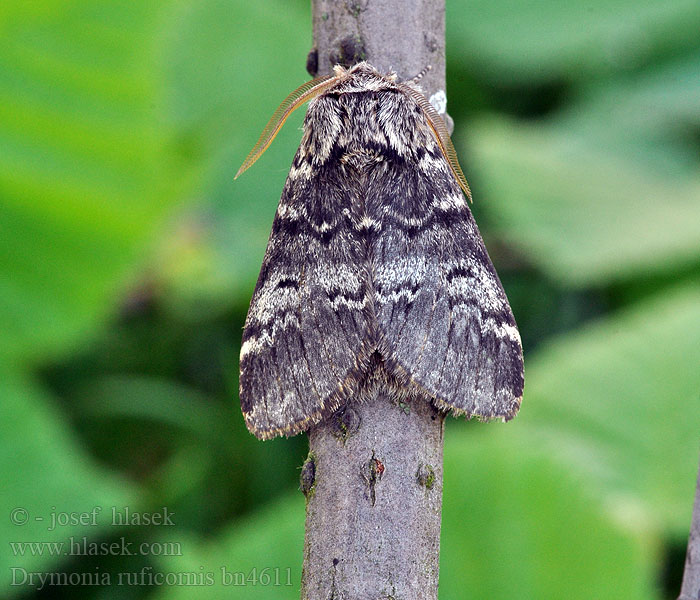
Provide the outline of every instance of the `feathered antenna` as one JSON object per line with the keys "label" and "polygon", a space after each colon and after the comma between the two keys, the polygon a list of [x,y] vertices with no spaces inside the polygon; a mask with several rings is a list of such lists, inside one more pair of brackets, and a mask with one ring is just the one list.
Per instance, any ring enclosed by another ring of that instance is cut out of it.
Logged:
{"label": "feathered antenna", "polygon": [[244,161],[234,177],[234,180],[256,162],[269,146],[291,113],[305,102],[318,96],[335,84],[341,75],[337,74],[319,77],[305,83],[295,90],[282,102],[265,127],[259,139]]}
{"label": "feathered antenna", "polygon": [[412,97],[423,111],[442,151],[447,161],[461,188],[471,203],[473,201],[469,185],[458,161],[456,151],[453,145],[444,120],[432,105],[421,92],[405,84],[397,84],[400,89]]}

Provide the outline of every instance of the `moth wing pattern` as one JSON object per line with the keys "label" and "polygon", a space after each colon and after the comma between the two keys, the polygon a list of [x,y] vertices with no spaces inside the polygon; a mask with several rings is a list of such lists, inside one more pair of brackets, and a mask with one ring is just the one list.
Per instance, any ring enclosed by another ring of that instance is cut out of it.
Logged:
{"label": "moth wing pattern", "polygon": [[336,408],[345,386],[350,386],[357,374],[363,348],[368,339],[366,312],[368,291],[366,284],[364,251],[348,224],[353,206],[351,194],[335,177],[310,176],[313,153],[303,142],[296,155],[277,210],[262,267],[250,306],[243,333],[240,364],[240,392],[242,408],[248,429],[263,440],[278,435],[291,435],[305,429],[325,412]]}
{"label": "moth wing pattern", "polygon": [[[240,362],[240,396],[247,427],[261,439],[301,432],[355,396],[379,373],[398,395],[408,391],[446,411],[487,418],[513,418],[520,405],[523,388],[523,362],[520,338],[508,301],[460,187],[470,195],[444,124],[416,88],[381,75],[365,62],[347,71],[338,66],[335,79],[313,80],[288,97],[290,111],[297,100],[318,92],[306,115],[303,138],[284,188],[244,328]],[[251,166],[279,127],[269,125],[243,167]]]}
{"label": "moth wing pattern", "polygon": [[[371,216],[382,224],[373,246],[375,309],[382,353],[390,370],[412,382],[440,408],[469,416],[511,419],[519,409],[523,388],[523,363],[521,341],[507,298],[464,197],[439,146],[423,125],[407,129],[425,131],[424,139],[403,146],[398,133],[388,138],[398,140],[394,149],[403,160],[391,161],[381,177],[374,180],[367,197],[374,200],[367,206]],[[402,126],[397,114],[411,112],[408,105],[402,108],[393,107],[395,123]]]}

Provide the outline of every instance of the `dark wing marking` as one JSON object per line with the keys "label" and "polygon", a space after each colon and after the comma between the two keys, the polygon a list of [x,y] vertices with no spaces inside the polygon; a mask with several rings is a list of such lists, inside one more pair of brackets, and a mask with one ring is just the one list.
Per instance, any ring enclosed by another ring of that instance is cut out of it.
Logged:
{"label": "dark wing marking", "polygon": [[410,380],[435,400],[437,406],[470,416],[513,418],[519,407],[523,388],[523,368],[521,342],[508,301],[465,200],[444,157],[435,143],[427,142],[412,164],[410,159],[391,161],[382,180],[376,180],[368,195],[368,215],[382,224],[372,246],[372,274],[381,352],[389,369]]}
{"label": "dark wing marking", "polygon": [[241,354],[240,398],[247,426],[256,435],[264,439],[282,434],[293,435],[338,407],[342,397],[351,392],[359,377],[360,365],[369,341],[368,328],[369,298],[366,263],[366,248],[353,224],[357,217],[348,186],[343,186],[343,175],[333,171],[339,168],[337,161],[311,167],[314,153],[305,152],[303,143],[295,158],[278,208],[261,271],[250,306],[243,335]]}

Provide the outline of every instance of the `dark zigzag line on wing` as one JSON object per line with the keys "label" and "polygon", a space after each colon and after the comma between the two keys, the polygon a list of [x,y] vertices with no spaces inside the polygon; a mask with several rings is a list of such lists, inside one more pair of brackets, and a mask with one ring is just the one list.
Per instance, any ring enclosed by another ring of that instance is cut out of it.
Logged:
{"label": "dark zigzag line on wing", "polygon": [[[353,292],[341,287],[342,283],[337,281],[329,289],[324,291],[328,303],[329,311],[333,316],[338,326],[344,335],[347,346],[353,356],[353,363],[344,378],[348,376],[355,367],[361,347],[367,340],[370,324],[364,319],[368,305],[372,301],[368,282],[369,274],[366,270],[367,256],[366,242],[354,240],[354,245],[348,249],[351,255],[350,264],[354,264],[357,270],[356,275],[359,282],[359,289]],[[339,298],[362,304],[362,308],[354,307],[335,302]]]}
{"label": "dark zigzag line on wing", "polygon": [[[517,398],[522,396],[522,350],[520,342],[509,336],[504,338],[486,335],[481,335],[482,340],[486,339],[486,343],[481,345],[481,361],[482,369],[489,364],[490,358],[492,367],[489,371],[492,378],[493,392],[493,398],[497,400],[504,390],[510,396]],[[485,326],[486,320],[481,318],[480,324],[482,328]],[[477,384],[482,380],[480,376]]]}
{"label": "dark zigzag line on wing", "polygon": [[[448,304],[448,317],[447,340],[443,359],[438,377],[438,381],[444,381],[444,374],[452,346],[455,320],[453,319],[454,305],[453,298],[447,293],[446,289],[442,289],[443,295],[445,293]],[[458,390],[464,375],[465,369],[461,369],[455,387]],[[440,250],[439,265],[444,264],[444,247]],[[451,283],[454,278],[449,276],[456,270],[451,269],[447,276],[445,276],[447,283]],[[457,358],[457,353],[454,349],[455,358]]]}
{"label": "dark zigzag line on wing", "polygon": [[[442,335],[442,331],[438,332],[432,329],[432,320],[437,309],[443,302],[447,304],[447,295],[443,289],[442,294],[437,293],[431,314],[430,323],[427,332],[426,342],[435,346],[440,351],[444,352],[437,377],[433,377],[422,367],[425,348],[416,362],[411,368],[411,372],[415,373],[414,377],[426,388],[432,388],[433,392],[451,404],[456,404],[455,399],[461,387],[468,368],[473,368],[481,362],[480,351],[476,354],[470,352],[468,344],[472,330],[470,326],[471,318],[463,324],[463,338],[460,345],[456,346],[454,336],[455,323],[453,306],[446,305],[449,323],[448,329],[445,333],[447,340],[443,348],[437,336]],[[456,371],[455,376],[449,383],[445,381],[448,364],[450,369]],[[479,331],[480,344],[484,337],[481,333],[481,328],[477,326],[475,330]],[[465,400],[469,395],[467,390],[463,390],[463,396]],[[473,407],[477,409],[478,405],[474,402]],[[460,369],[460,362],[464,363]],[[474,303],[477,309],[480,308]]]}
{"label": "dark zigzag line on wing", "polygon": [[[301,325],[297,315],[293,311],[287,309],[274,311],[271,313],[273,316],[268,325],[262,325],[259,321],[255,320],[248,323],[244,330],[242,338],[242,344],[254,337],[258,338],[267,333],[270,337],[273,344],[278,333],[284,332],[292,326],[300,330]],[[296,323],[291,319],[287,319],[287,315],[291,315],[296,319]]]}
{"label": "dark zigzag line on wing", "polygon": [[[387,226],[393,227],[409,237],[409,239],[413,239],[430,229],[448,229],[454,226],[459,217],[464,216],[464,210],[460,207],[456,207],[448,210],[442,209],[432,210],[429,215],[425,215],[417,217],[411,217],[404,214],[400,217],[388,214],[384,217]],[[411,224],[405,222],[407,217],[415,219],[421,223]]]}
{"label": "dark zigzag line on wing", "polygon": [[[296,354],[293,350],[293,345],[298,345],[302,352],[306,365],[306,369],[310,372],[308,361],[304,351],[299,310],[300,298],[296,310],[277,311],[269,327],[260,327],[258,323],[251,323],[244,333],[245,339],[269,332],[273,339],[273,344],[266,348],[268,356],[262,356],[260,352],[254,356],[250,354],[244,357],[243,364],[250,364],[254,357],[259,367],[267,363],[269,371],[274,371],[277,384],[277,394],[268,389],[262,395],[266,419],[265,424],[255,428],[257,433],[264,437],[293,430],[304,419],[298,419],[296,414],[288,415],[293,417],[292,425],[285,426],[273,417],[283,418],[281,411],[282,400],[288,392],[296,393],[300,401],[309,396],[306,392],[312,390],[320,403],[321,399],[311,377],[306,385],[301,381],[293,366],[297,359]],[[298,325],[292,328],[288,325],[279,331],[275,331],[279,323],[278,315],[293,313]],[[280,281],[277,288],[288,287],[299,289],[298,278],[290,277]],[[284,367],[284,386],[279,372]],[[270,411],[270,404],[280,410]],[[288,285],[291,281],[295,285]],[[303,406],[304,413],[307,407]]]}
{"label": "dark zigzag line on wing", "polygon": [[[280,322],[286,323],[284,317],[293,311],[286,309],[276,311],[273,309],[269,312],[273,315],[268,326],[261,325],[259,321],[255,320],[248,323],[243,332],[242,341],[244,343],[253,337],[257,338],[268,332],[274,343],[276,339],[276,332]],[[348,293],[340,290],[334,293],[327,294],[330,303],[339,297],[341,297],[351,302],[360,302],[365,299],[365,291],[361,288],[358,292],[352,293]],[[290,325],[286,325],[281,331],[287,330]],[[301,331],[300,324],[296,327]]]}
{"label": "dark zigzag line on wing", "polygon": [[[329,351],[321,335],[318,345],[320,352],[326,356],[325,360],[321,358],[324,367],[328,368],[328,374],[322,374],[322,379],[326,379],[331,385],[332,389],[322,396],[317,389],[314,376],[312,375],[311,360],[306,345],[306,340],[299,329],[299,343],[309,376],[310,383],[319,401],[312,410],[305,410],[305,418],[295,421],[287,427],[270,427],[262,432],[265,438],[282,433],[286,435],[293,435],[307,428],[309,422],[315,423],[319,421],[323,415],[333,409],[334,398],[338,396],[342,385],[334,369],[329,368],[332,363]],[[317,330],[318,318],[312,317],[312,329]],[[332,377],[328,377],[332,371]]]}
{"label": "dark zigzag line on wing", "polygon": [[[398,300],[393,302],[392,301],[391,313],[388,322],[389,326],[394,322],[394,318],[398,319],[399,318],[396,312],[402,300]],[[380,248],[381,252],[379,257],[382,264],[386,264],[386,238],[381,243]],[[377,295],[382,296],[383,294],[376,287],[376,276],[372,278],[375,288],[374,293],[376,298]],[[407,305],[403,308],[404,313],[408,307],[410,307],[411,302],[407,298],[403,300]],[[398,339],[400,339],[403,327],[406,325],[406,318],[398,333]],[[421,288],[418,284],[411,283],[412,290]],[[378,304],[383,305],[387,303],[377,299]],[[402,285],[400,291],[407,288]]]}
{"label": "dark zigzag line on wing", "polygon": [[[484,330],[484,326],[489,316],[493,321],[494,326],[506,324],[514,326],[514,321],[509,311],[484,311],[476,300],[472,299],[462,304],[470,306],[473,310],[468,312],[478,316],[470,318],[464,327],[464,336],[463,345],[468,344],[469,336],[478,335],[479,339],[477,347],[483,350],[484,342],[488,337],[492,346],[500,352],[505,348],[505,353],[510,359],[506,372],[511,373],[517,371],[517,364],[515,369],[511,368],[513,364],[513,357],[517,357],[521,352],[519,342],[510,337],[501,337],[497,335],[490,329]],[[459,360],[471,355],[473,359],[469,361],[469,367],[475,370],[473,379],[475,393],[481,379],[481,370],[485,367],[486,361],[483,351],[479,351],[475,354],[470,352],[466,345],[464,351],[447,351],[440,369],[443,373],[446,365],[451,362],[457,367]],[[516,396],[521,395],[522,391],[518,388],[517,377],[498,377],[494,374],[493,382],[494,388],[503,389]],[[428,388],[427,384],[430,379],[419,374],[422,357],[419,364],[411,363],[410,369],[406,365],[407,356],[402,360],[396,358],[408,374],[415,373],[419,380],[423,380],[423,387]],[[456,404],[451,395],[438,384],[433,392],[440,395],[447,404]],[[466,370],[462,369],[453,387],[458,388],[462,383],[466,374]],[[493,416],[493,407],[483,405],[480,414]],[[479,409],[478,397],[474,396],[472,402],[475,411]],[[454,305],[450,310],[450,315],[454,314]],[[433,313],[438,303],[433,303]],[[403,331],[399,336],[403,338]]]}
{"label": "dark zigzag line on wing", "polygon": [[[445,297],[449,303],[451,312],[458,306],[465,306],[469,308],[476,308],[484,317],[484,322],[487,318],[491,318],[499,325],[505,325],[516,326],[515,321],[509,311],[500,310],[496,311],[483,309],[479,301],[473,297],[463,298],[456,298],[445,292]],[[385,298],[393,294],[398,294],[404,290],[409,290],[413,292],[418,289],[420,289],[420,285],[411,283],[407,281],[405,285],[392,286],[391,288],[384,288],[380,291],[376,289],[376,293]],[[380,301],[383,305],[387,302]]]}
{"label": "dark zigzag line on wing", "polygon": [[[445,381],[445,369],[458,369],[454,382],[450,382],[455,391],[450,398],[455,405],[456,390],[462,390],[465,406],[469,405],[467,399],[471,394],[467,386],[470,378],[468,370],[474,369],[478,378],[481,363],[482,329],[478,322],[474,323],[474,314],[484,318],[484,309],[474,295],[473,291],[479,283],[471,267],[456,264],[443,271],[445,280],[448,286],[458,277],[465,277],[475,284],[468,287],[468,296],[461,292],[457,295],[450,293],[449,288],[444,290],[449,306],[450,326],[448,330],[448,344],[444,362],[441,367],[440,380]],[[471,254],[478,262],[489,264],[489,259],[479,237],[476,238],[467,231],[457,229],[454,235],[468,241],[471,248]],[[459,317],[455,316],[459,307],[464,321],[461,325],[463,338],[460,346],[455,338],[455,323]],[[471,337],[478,332],[479,340],[475,350],[470,347]],[[489,311],[498,325],[503,315],[502,311],[494,312]],[[475,413],[478,407],[475,400],[471,402]],[[465,364],[459,369],[460,361]],[[472,223],[471,217],[466,219]]]}
{"label": "dark zigzag line on wing", "polygon": [[[328,360],[328,364],[330,369],[334,375],[335,382],[339,385],[351,374],[353,365],[343,373],[339,373],[338,369],[343,369],[342,365],[335,365],[332,359],[333,354],[329,349],[327,343],[330,339],[328,335],[319,335],[320,344],[324,349]],[[307,300],[310,306],[306,308],[312,316],[315,327],[319,333],[327,331],[327,326],[324,328],[316,308],[320,308],[320,303],[314,302],[309,289],[309,293]],[[330,312],[335,315],[336,319],[337,325],[342,325],[338,322],[341,321],[332,309]],[[347,342],[347,333],[343,330]]]}
{"label": "dark zigzag line on wing", "polygon": [[[326,248],[340,235],[345,235],[349,234],[351,238],[356,238],[358,242],[364,239],[368,235],[365,229],[361,226],[352,222],[348,223],[349,219],[340,220],[336,218],[335,222],[312,223],[308,218],[280,218],[276,219],[273,225],[273,234],[278,235],[278,234],[290,236],[306,236],[318,242]],[[325,231],[319,231],[323,226],[328,227]]]}
{"label": "dark zigzag line on wing", "polygon": [[[383,216],[383,228],[395,228],[412,239],[437,225],[451,231],[461,223],[472,223],[466,206],[452,206],[448,209],[440,208],[438,202],[433,201],[422,211],[412,211],[408,213],[394,213],[390,210],[386,211]],[[307,235],[319,241],[327,246],[339,234],[346,232],[363,239],[367,234],[360,221],[356,222],[349,218],[340,219],[335,215],[328,215],[333,220],[317,222],[319,214],[313,219],[307,214],[296,218],[278,217],[273,223],[273,234],[284,234],[292,236]],[[405,224],[406,218],[413,218],[422,222],[418,224]],[[464,232],[464,236],[469,242],[472,238]],[[324,226],[329,228],[324,231],[319,231]],[[385,209],[391,209],[389,205],[385,205]]]}
{"label": "dark zigzag line on wing", "polygon": [[[446,208],[440,206],[441,199],[450,196],[461,196],[461,192],[450,192],[439,189],[431,189],[425,193],[429,199],[413,196],[402,201],[399,210],[394,210],[391,204],[385,204],[383,208],[384,212],[382,218],[385,235],[394,230],[394,235],[405,235],[409,240],[413,240],[428,230],[436,231],[442,229],[472,246],[474,245],[471,230],[475,228],[473,220],[466,204],[456,204],[452,203]],[[418,223],[406,223],[412,219]]]}
{"label": "dark zigzag line on wing", "polygon": [[[302,320],[301,310],[302,302],[301,291],[299,282],[300,282],[302,275],[301,269],[295,279],[290,278],[282,279],[277,283],[277,289],[285,287],[292,287],[297,290],[297,316],[299,327],[295,340],[309,376],[306,386],[295,377],[297,390],[301,399],[307,396],[302,392],[310,388],[314,391],[320,405],[323,401],[316,387],[315,381],[311,375],[311,369],[306,352],[304,341],[301,328]],[[291,335],[283,336],[286,341],[287,353],[291,360],[292,357],[292,350],[290,345],[293,340]],[[287,286],[288,282],[294,283],[294,286]],[[296,373],[296,369],[291,369],[292,373]]]}
{"label": "dark zigzag line on wing", "polygon": [[[360,221],[356,222],[348,217],[342,220],[335,217],[335,222],[314,222],[307,217],[294,218],[276,218],[273,224],[273,235],[302,236],[307,236],[319,242],[326,247],[332,243],[338,235],[348,234],[358,242],[363,243],[373,234]],[[424,233],[437,227],[449,230],[459,226],[463,222],[469,222],[465,207],[454,206],[449,209],[436,208],[437,203],[433,203],[423,215],[413,217],[405,214],[398,216],[388,212],[383,215],[382,229],[394,228],[412,240]],[[479,244],[474,243],[471,236],[465,234],[464,237],[471,247],[481,255]],[[413,218],[422,221],[418,224],[405,224],[405,218]],[[326,227],[325,231],[320,231],[321,227]]]}
{"label": "dark zigzag line on wing", "polygon": [[[399,354],[402,348],[408,348],[413,346],[405,342],[405,334],[410,336],[411,332],[406,330],[408,326],[413,314],[418,314],[419,309],[416,301],[420,298],[420,293],[411,300],[408,301],[404,310],[404,321],[400,325],[397,333],[394,353]],[[425,348],[426,343],[430,333],[430,326],[437,306],[438,294],[433,294],[432,308],[424,328],[421,328],[422,338],[422,345],[417,363],[412,367],[412,371],[416,371]],[[389,322],[389,328],[399,325],[398,318],[395,326],[393,322]],[[420,285],[419,289],[424,287],[424,285]]]}

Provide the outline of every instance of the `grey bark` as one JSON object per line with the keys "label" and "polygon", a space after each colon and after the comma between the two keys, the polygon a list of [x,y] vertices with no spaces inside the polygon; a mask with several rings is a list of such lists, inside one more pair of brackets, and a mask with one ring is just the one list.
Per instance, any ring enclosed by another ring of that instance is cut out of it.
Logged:
{"label": "grey bark", "polygon": [[[437,599],[442,485],[443,417],[424,400],[399,404],[380,388],[368,397],[359,398],[343,412],[309,430],[310,455],[302,471],[302,488],[308,497],[301,599],[316,600]],[[312,0],[314,45],[306,66],[313,76],[330,73],[335,63],[350,65],[365,59],[382,72],[396,71],[400,79],[410,79],[430,67],[419,82],[429,97],[445,89],[444,0]]]}
{"label": "grey bark", "polygon": [[682,586],[681,593],[678,600],[700,600],[700,470],[699,468],[695,497],[693,513],[690,531]]}
{"label": "grey bark", "polygon": [[398,405],[380,391],[349,408],[339,417],[312,429],[309,434],[310,456],[315,472],[314,482],[307,494],[306,534],[302,583],[302,598],[312,600],[328,599],[371,600],[383,598],[436,600],[438,584],[440,521],[441,516],[443,419],[428,403],[421,401]]}
{"label": "grey bark", "polygon": [[313,76],[331,73],[333,66],[339,63],[347,66],[366,59],[381,72],[396,71],[400,79],[409,79],[430,68],[420,80],[420,84],[429,98],[437,92],[445,90],[445,17],[444,0],[312,0],[313,47],[308,66]]}

